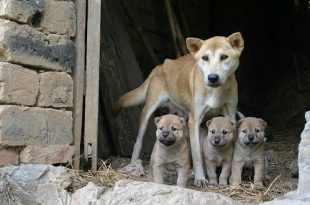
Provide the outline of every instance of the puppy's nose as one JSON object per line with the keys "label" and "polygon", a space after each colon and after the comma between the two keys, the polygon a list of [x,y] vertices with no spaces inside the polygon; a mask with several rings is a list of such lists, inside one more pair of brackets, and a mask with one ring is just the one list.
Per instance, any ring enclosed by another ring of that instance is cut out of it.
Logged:
{"label": "puppy's nose", "polygon": [[247,136],[250,141],[253,141],[254,139],[254,135],[251,135],[251,134]]}
{"label": "puppy's nose", "polygon": [[215,137],[214,139],[214,143],[217,144],[219,144],[220,140],[220,137]]}
{"label": "puppy's nose", "polygon": [[165,138],[168,137],[170,133],[169,131],[164,131],[160,134]]}
{"label": "puppy's nose", "polygon": [[216,74],[209,74],[208,76],[208,80],[212,83],[216,83],[219,79],[219,76]]}

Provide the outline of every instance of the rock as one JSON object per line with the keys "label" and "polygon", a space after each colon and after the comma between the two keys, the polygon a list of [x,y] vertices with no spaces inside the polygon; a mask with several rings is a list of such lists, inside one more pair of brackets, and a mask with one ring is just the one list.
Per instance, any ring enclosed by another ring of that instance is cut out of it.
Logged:
{"label": "rock", "polygon": [[[1,204],[21,204],[25,205],[48,204],[52,204],[44,202],[50,202],[50,200],[46,198],[43,192],[48,195],[52,197],[56,196],[56,190],[58,193],[62,201],[71,201],[65,190],[72,182],[72,174],[68,172],[66,168],[60,166],[58,167],[54,167],[50,165],[45,165],[39,164],[35,165],[27,164],[23,164],[18,166],[9,166],[0,168],[0,196]],[[7,198],[7,195],[10,196],[10,199]],[[61,201],[57,200],[53,202]],[[55,204],[61,204],[60,202]]]}
{"label": "rock", "polygon": [[220,194],[215,193],[203,192],[193,190],[179,187],[160,184],[155,183],[151,182],[144,182],[129,180],[119,180],[111,190],[105,191],[99,199],[96,204],[109,204],[113,205],[120,204],[136,204],[145,205],[149,204],[156,205],[168,204],[189,205],[209,204],[216,205],[227,205],[240,204],[230,198]]}
{"label": "rock", "polygon": [[40,93],[38,99],[38,106],[47,107],[72,107],[73,105],[73,82],[72,77],[68,74],[64,72],[44,72],[46,73],[41,73],[39,74],[40,78]]}
{"label": "rock", "polygon": [[86,205],[102,204],[106,204],[104,203],[99,203],[97,202],[98,200],[107,189],[108,188],[100,187],[91,182],[89,182],[86,187],[84,187],[80,189],[73,193],[72,198],[71,204],[74,205],[83,205],[88,204]]}
{"label": "rock", "polygon": [[139,159],[133,163],[131,163],[126,166],[119,169],[118,170],[119,172],[128,174],[139,177],[143,175],[144,175],[145,171],[144,173],[144,168],[142,164],[142,161]]}
{"label": "rock", "polygon": [[19,163],[19,154],[17,149],[16,148],[8,147],[1,147],[0,150],[0,166],[13,165],[15,165]]}
{"label": "rock", "polygon": [[297,191],[293,191],[288,193],[283,196],[277,198],[272,201],[267,202],[260,204],[263,205],[308,205],[310,202],[310,194],[299,195],[295,192]]}
{"label": "rock", "polygon": [[49,70],[71,72],[71,68],[74,66],[75,60],[75,51],[74,44],[68,36],[62,36],[54,34],[46,35],[27,25],[20,25],[14,22],[6,20],[0,19],[0,60],[18,64],[27,65],[37,68]]}
{"label": "rock", "polygon": [[60,188],[54,184],[50,183],[45,183],[47,184],[39,184],[38,187],[37,192],[35,193],[37,200],[40,204],[49,205],[69,205],[71,202],[71,196],[65,189],[61,188]]}
{"label": "rock", "polygon": [[2,18],[12,20],[21,23],[26,23],[31,24],[34,16],[37,14],[41,14],[43,10],[43,0],[1,0],[0,3],[0,18]]}
{"label": "rock", "polygon": [[72,158],[74,154],[74,146],[58,145],[50,145],[46,146],[28,146],[23,149],[20,153],[20,162],[25,163],[37,163],[48,164],[65,163],[72,162]]}
{"label": "rock", "polygon": [[5,145],[12,146],[39,145],[67,145],[71,144],[73,140],[72,131],[72,111],[66,111],[58,110],[47,108],[48,109],[33,107],[25,107],[10,105],[0,105],[0,120],[1,124],[0,133],[0,145],[7,146]]}
{"label": "rock", "polygon": [[34,105],[36,101],[39,91],[39,78],[38,74],[34,71],[24,68],[21,66],[8,63],[4,62],[0,62],[0,78],[1,86],[0,99],[0,103],[11,104]]}
{"label": "rock", "polygon": [[48,0],[45,0],[44,3],[44,13],[42,13],[41,18],[40,18],[36,21],[37,23],[33,26],[35,26],[40,30],[41,30],[45,33],[50,33],[68,35],[72,37],[75,36],[76,30],[76,12],[74,3],[71,1]]}

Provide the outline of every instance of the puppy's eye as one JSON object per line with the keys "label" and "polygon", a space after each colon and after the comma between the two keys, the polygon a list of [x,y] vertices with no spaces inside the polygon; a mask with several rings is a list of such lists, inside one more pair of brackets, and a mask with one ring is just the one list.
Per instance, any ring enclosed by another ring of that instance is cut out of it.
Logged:
{"label": "puppy's eye", "polygon": [[159,130],[163,130],[163,127],[160,127]]}
{"label": "puppy's eye", "polygon": [[225,130],[223,130],[223,134],[226,135],[227,133],[227,131]]}
{"label": "puppy's eye", "polygon": [[220,60],[222,61],[228,58],[228,56],[223,54],[220,56]]}
{"label": "puppy's eye", "polygon": [[247,129],[242,130],[243,133],[246,133],[247,131]]}
{"label": "puppy's eye", "polygon": [[211,130],[211,133],[214,134],[215,132],[215,130]]}
{"label": "puppy's eye", "polygon": [[177,129],[176,128],[172,126],[172,128],[171,126],[172,131],[176,131]]}
{"label": "puppy's eye", "polygon": [[206,55],[202,56],[202,58],[204,61],[208,61],[209,59],[210,58]]}
{"label": "puppy's eye", "polygon": [[255,131],[257,134],[260,130],[259,129],[255,129]]}

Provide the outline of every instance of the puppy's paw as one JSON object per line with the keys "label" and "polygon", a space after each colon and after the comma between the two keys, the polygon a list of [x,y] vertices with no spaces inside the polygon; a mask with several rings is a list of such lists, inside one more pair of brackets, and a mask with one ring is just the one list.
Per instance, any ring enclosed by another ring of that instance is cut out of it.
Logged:
{"label": "puppy's paw", "polygon": [[218,186],[219,185],[217,181],[218,180],[213,180],[209,179],[209,185],[216,186]]}
{"label": "puppy's paw", "polygon": [[207,186],[209,183],[207,179],[195,179],[194,181],[194,185],[199,188],[203,188],[207,187]]}
{"label": "puppy's paw", "polygon": [[227,186],[227,182],[220,182],[219,185],[220,187],[224,187]]}
{"label": "puppy's paw", "polygon": [[258,190],[262,190],[264,187],[263,182],[261,181],[256,182],[254,184],[254,188]]}

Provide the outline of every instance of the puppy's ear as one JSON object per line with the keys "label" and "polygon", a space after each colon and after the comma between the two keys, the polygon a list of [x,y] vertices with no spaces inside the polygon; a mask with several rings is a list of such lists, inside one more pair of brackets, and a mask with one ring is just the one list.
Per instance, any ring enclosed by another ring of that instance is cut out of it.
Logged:
{"label": "puppy's ear", "polygon": [[157,125],[161,118],[162,117],[155,117],[154,119],[154,123]]}
{"label": "puppy's ear", "polygon": [[232,47],[240,51],[241,52],[243,51],[244,47],[244,41],[240,32],[237,32],[232,34],[228,37],[227,38],[228,42],[230,43]]}
{"label": "puppy's ear", "polygon": [[238,129],[242,123],[244,119],[239,120],[236,124],[236,129]]}
{"label": "puppy's ear", "polygon": [[195,54],[201,47],[204,41],[198,38],[192,38],[190,37],[186,39],[186,45],[189,51],[192,55],[196,55]]}
{"label": "puppy's ear", "polygon": [[181,117],[178,117],[183,126],[186,126],[187,122],[185,118]]}
{"label": "puppy's ear", "polygon": [[259,122],[265,127],[263,128],[266,128],[268,124],[267,123],[267,122],[260,118],[258,118]]}
{"label": "puppy's ear", "polygon": [[206,124],[209,129],[209,127],[212,121],[212,119],[210,120],[208,120]]}

